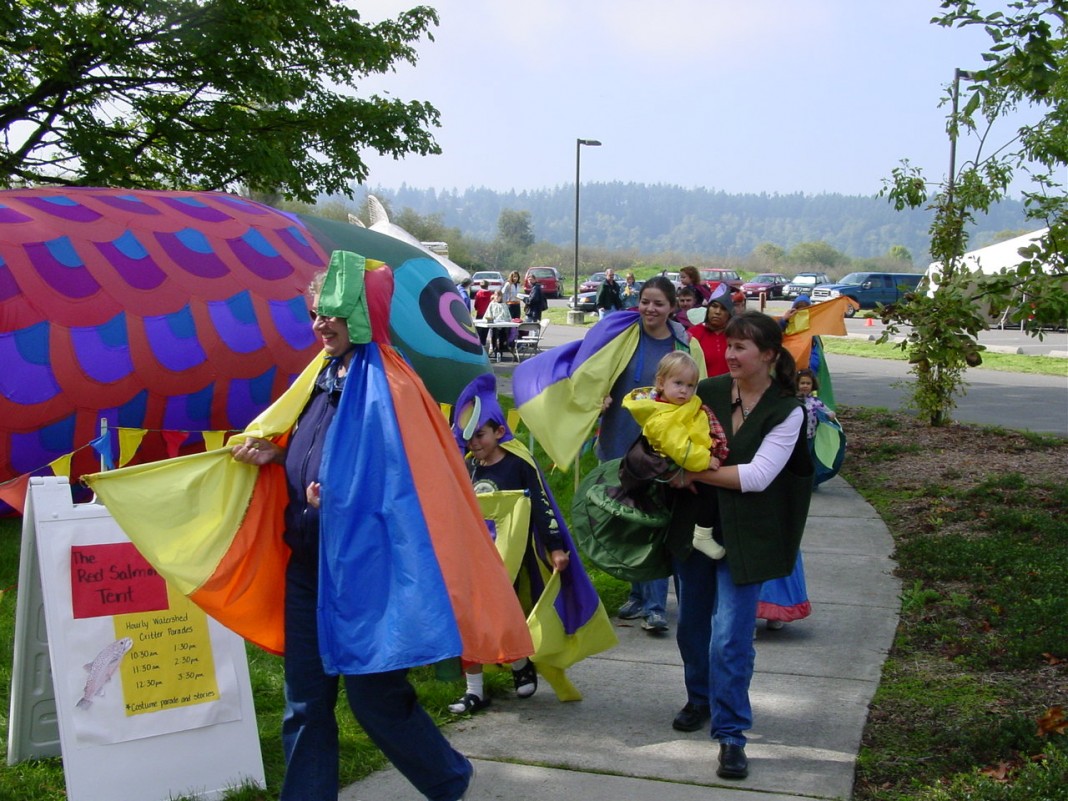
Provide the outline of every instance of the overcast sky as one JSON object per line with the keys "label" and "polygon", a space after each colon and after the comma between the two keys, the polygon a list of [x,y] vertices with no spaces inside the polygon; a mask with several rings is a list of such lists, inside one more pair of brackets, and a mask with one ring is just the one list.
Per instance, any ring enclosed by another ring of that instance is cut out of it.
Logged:
{"label": "overcast sky", "polygon": [[[938,0],[435,0],[424,0],[441,15],[434,42],[421,42],[419,63],[364,85],[400,98],[430,101],[441,113],[442,127],[435,132],[443,155],[399,160],[371,157],[369,185],[382,187],[536,189],[574,183],[576,138],[598,139],[603,147],[582,147],[582,183],[615,181],[670,184],[731,192],[875,194],[902,157],[926,169],[929,178],[942,179],[948,168],[947,108],[938,106],[956,67],[977,69],[988,40],[980,29],[944,29],[929,22],[939,11]],[[417,4],[400,0],[353,0],[365,20],[375,21]],[[958,166],[975,148],[964,140],[958,144]]]}

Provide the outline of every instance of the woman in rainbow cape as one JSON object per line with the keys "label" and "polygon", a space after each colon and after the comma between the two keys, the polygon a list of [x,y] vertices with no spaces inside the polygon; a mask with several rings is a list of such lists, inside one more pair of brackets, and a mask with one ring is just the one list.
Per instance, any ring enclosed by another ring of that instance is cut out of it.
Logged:
{"label": "woman in rainbow cape", "polygon": [[466,792],[472,771],[469,762],[451,747],[419,705],[406,669],[456,657],[482,662],[511,662],[534,653],[524,616],[485,523],[445,419],[416,374],[388,342],[388,320],[393,278],[386,266],[340,250],[334,253],[312,313],[312,325],[325,350],[279,399],[221,450],[90,476],[87,481],[146,559],[168,580],[226,626],[269,651],[285,654],[287,708],[282,725],[287,768],[280,799],[336,800],[338,789],[338,743],[334,709],[340,679],[345,683],[349,704],[358,721],[390,760],[428,799],[454,801]]}
{"label": "woman in rainbow cape", "polygon": [[[454,408],[453,433],[462,453],[467,453],[467,465],[479,502],[528,621],[535,650],[530,660],[563,702],[582,698],[563,671],[580,660],[615,646],[619,642],[605,609],[580,560],[564,518],[534,457],[514,436],[496,396],[496,380],[491,373],[476,377],[462,392]],[[490,702],[482,687],[481,665],[467,665],[468,688],[463,698],[449,708],[455,712],[476,712]],[[524,659],[512,666],[518,697],[529,697],[537,688],[537,677]]]}

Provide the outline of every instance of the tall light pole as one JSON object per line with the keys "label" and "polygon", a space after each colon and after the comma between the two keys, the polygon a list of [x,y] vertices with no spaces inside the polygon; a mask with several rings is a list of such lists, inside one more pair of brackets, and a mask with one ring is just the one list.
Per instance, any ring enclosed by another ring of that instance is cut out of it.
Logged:
{"label": "tall light pole", "polygon": [[576,310],[578,306],[579,282],[579,219],[580,197],[580,159],[582,146],[601,146],[601,142],[597,140],[577,138],[576,143],[576,171],[575,194],[575,238],[574,243],[575,247],[574,254],[574,303]]}
{"label": "tall light pole", "polygon": [[[950,136],[950,160],[947,184],[947,208],[951,214],[955,213],[954,206],[956,147],[959,129],[958,115],[959,111],[959,96],[961,80],[973,80],[973,72],[955,68],[951,93],[952,113],[949,132]],[[943,265],[943,271],[952,272],[956,266],[953,261]],[[955,249],[955,256],[959,256],[961,248],[958,238],[958,243]]]}
{"label": "tall light pole", "polygon": [[950,127],[950,158],[949,173],[947,185],[947,194],[951,205],[952,203],[955,180],[956,145],[958,133],[959,92],[961,80],[973,80],[972,72],[955,68],[952,89],[952,113]]}

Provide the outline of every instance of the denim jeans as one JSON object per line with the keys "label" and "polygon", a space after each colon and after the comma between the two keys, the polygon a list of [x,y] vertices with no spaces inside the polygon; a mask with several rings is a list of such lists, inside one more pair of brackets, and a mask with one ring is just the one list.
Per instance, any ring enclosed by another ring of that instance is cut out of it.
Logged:
{"label": "denim jeans", "polygon": [[629,599],[641,601],[643,611],[646,616],[652,613],[665,614],[668,588],[668,578],[662,578],[639,583],[632,583]]}
{"label": "denim jeans", "polygon": [[755,664],[754,630],[761,583],[737,585],[730,578],[729,555],[720,560],[713,560],[694,550],[686,559],[675,563],[679,609],[676,637],[683,663],[688,702],[698,706],[709,707],[711,712],[711,737],[721,743],[745,746],[746,742],[744,732],[752,727],[752,712],[748,691]]}
{"label": "denim jeans", "polygon": [[430,801],[455,801],[465,792],[472,770],[467,759],[452,748],[420,705],[404,670],[364,675],[334,676],[325,674],[319,653],[316,616],[317,594],[317,566],[292,559],[287,571],[285,624],[286,643],[284,663],[286,707],[281,728],[286,769],[280,796],[280,801],[337,801],[339,789],[338,765],[339,757],[338,734],[335,710],[340,681],[344,681],[348,703],[358,723],[395,767]]}

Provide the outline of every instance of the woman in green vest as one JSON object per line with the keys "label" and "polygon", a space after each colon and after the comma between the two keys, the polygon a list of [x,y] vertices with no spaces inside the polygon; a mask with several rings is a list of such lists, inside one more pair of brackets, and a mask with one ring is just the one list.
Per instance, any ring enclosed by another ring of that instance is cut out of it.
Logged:
{"label": "woman in green vest", "polygon": [[[788,575],[794,567],[808,511],[814,473],[804,430],[804,409],[795,395],[795,365],[792,356],[782,346],[782,333],[776,319],[752,310],[732,318],[726,328],[728,374],[705,379],[698,384],[697,394],[724,425],[730,454],[719,469],[681,475],[673,483],[679,489],[669,540],[675,558],[679,608],[677,640],[684,665],[687,702],[672,724],[677,730],[697,731],[711,718],[711,737],[720,743],[718,776],[738,780],[748,775],[745,731],[752,727],[752,714],[748,691],[755,664],[753,636],[761,582]],[[710,504],[716,506],[714,538],[726,548],[726,557],[718,561],[690,548],[697,510]]]}

